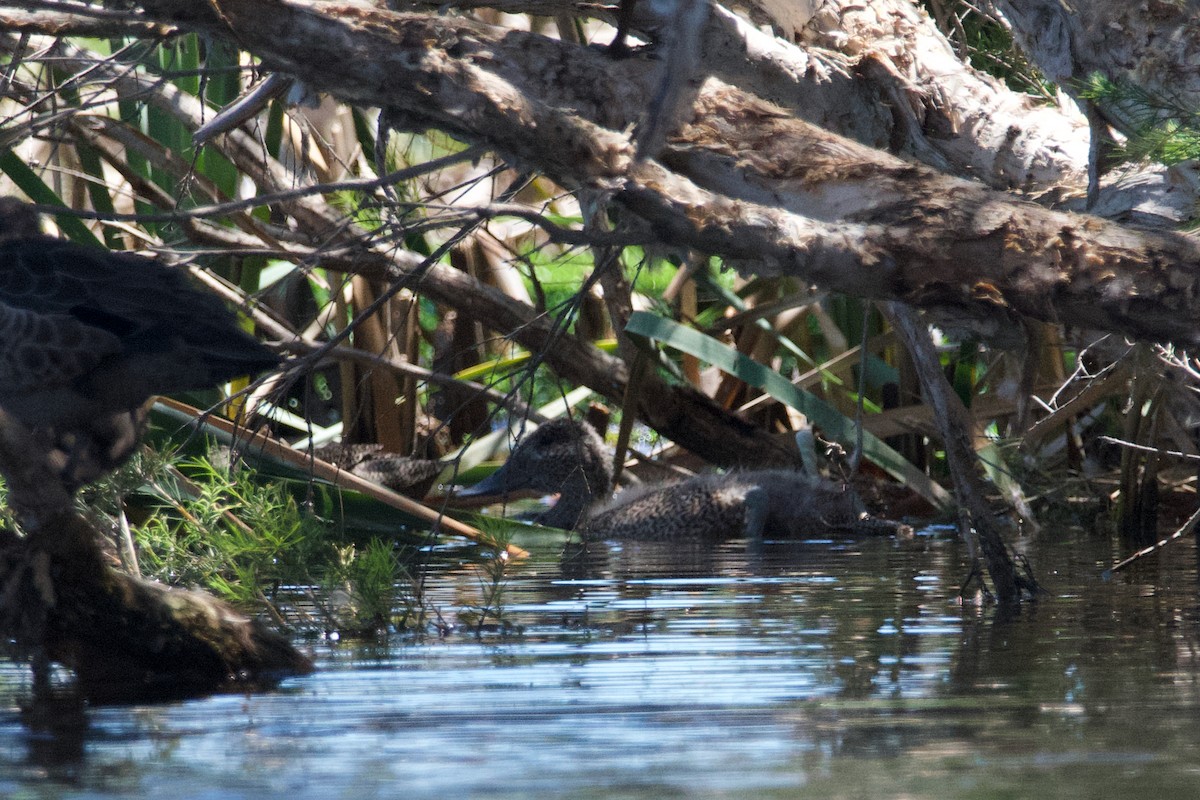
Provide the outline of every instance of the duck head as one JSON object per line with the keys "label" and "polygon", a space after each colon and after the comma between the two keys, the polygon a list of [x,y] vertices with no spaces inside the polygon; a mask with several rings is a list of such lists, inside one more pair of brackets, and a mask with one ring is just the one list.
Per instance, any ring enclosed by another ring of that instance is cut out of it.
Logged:
{"label": "duck head", "polygon": [[543,424],[522,438],[504,465],[490,476],[471,487],[458,492],[460,497],[501,496],[525,489],[548,493],[559,493],[559,499],[554,507],[534,518],[539,524],[568,529],[574,528],[587,508],[608,494],[612,476],[611,469],[601,437],[587,424],[569,419],[557,419]]}

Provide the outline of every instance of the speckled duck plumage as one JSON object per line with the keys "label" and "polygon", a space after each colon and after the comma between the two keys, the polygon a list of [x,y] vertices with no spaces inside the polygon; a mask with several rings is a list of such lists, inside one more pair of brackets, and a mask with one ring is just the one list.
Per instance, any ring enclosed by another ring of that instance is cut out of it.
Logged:
{"label": "speckled duck plumage", "polygon": [[830,531],[885,534],[904,533],[906,525],[869,516],[859,495],[851,488],[821,478],[786,470],[758,470],[699,475],[679,482],[628,489],[607,500],[612,475],[601,438],[588,425],[563,418],[545,424],[521,440],[504,466],[489,478],[466,493],[474,495],[501,494],[522,489],[561,493],[557,504],[534,520],[540,524],[578,530],[585,539],[671,540],[676,539],[715,539],[737,536],[796,537]]}
{"label": "speckled duck plumage", "polygon": [[402,456],[385,451],[381,444],[354,444],[332,443],[314,449],[313,454],[317,457],[367,480],[377,483],[395,492],[419,499],[427,494],[437,476],[442,470],[442,464],[437,460]]}

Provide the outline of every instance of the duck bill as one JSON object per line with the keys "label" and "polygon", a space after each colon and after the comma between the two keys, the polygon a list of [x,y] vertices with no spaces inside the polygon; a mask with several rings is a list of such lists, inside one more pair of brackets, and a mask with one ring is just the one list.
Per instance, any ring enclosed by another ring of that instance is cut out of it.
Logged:
{"label": "duck bill", "polygon": [[455,493],[455,497],[477,497],[502,496],[520,487],[509,486],[505,467],[502,466],[484,479],[471,486],[458,489]]}

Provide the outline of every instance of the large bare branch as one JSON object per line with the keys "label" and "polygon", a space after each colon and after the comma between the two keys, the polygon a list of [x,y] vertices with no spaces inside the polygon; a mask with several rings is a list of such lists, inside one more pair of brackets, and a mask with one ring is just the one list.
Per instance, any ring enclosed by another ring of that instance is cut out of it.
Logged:
{"label": "large bare branch", "polygon": [[[1053,105],[1014,91],[964,61],[930,19],[912,0],[826,0],[819,4],[755,0],[752,4],[782,32],[782,38],[767,33],[718,5],[704,31],[702,69],[719,78],[787,108],[801,118],[859,142],[910,157],[951,174],[980,180],[995,188],[1031,191],[1038,202],[1066,210],[1084,210],[1090,137],[1085,118],[1070,101]],[[1173,227],[1190,217],[1200,197],[1200,183],[1189,165],[1127,164],[1103,176],[1100,198],[1092,214],[1146,226]],[[488,6],[512,13],[595,12],[588,4],[569,0],[459,0],[456,7]],[[636,21],[646,26],[665,24],[653,14],[654,4],[642,3]],[[445,5],[435,0],[408,0],[404,8],[441,9]]]}
{"label": "large bare branch", "polygon": [[146,0],[145,7],[175,24],[229,34],[270,64],[354,102],[397,107],[415,124],[436,126],[469,140],[488,142],[519,163],[540,168],[566,186],[605,190],[652,224],[657,235],[670,244],[719,254],[758,274],[790,273],[848,294],[889,299],[995,318],[1014,310],[1037,318],[1190,344],[1200,336],[1191,320],[1200,312],[1196,269],[1200,248],[1186,236],[1140,232],[1092,218],[1052,212],[964,180],[952,179],[832,135],[713,80],[700,95],[695,123],[687,127],[659,163],[636,164],[626,131],[644,107],[649,90],[636,59],[613,62],[600,53],[528,33],[498,29],[464,20],[391,13],[339,4],[276,0],[225,0],[220,20],[178,0]]}
{"label": "large bare branch", "polygon": [[42,10],[13,10],[0,12],[0,30],[58,36],[115,37],[122,36],[155,38],[169,36],[173,31],[170,27],[144,21],[131,13],[115,12],[101,16]]}
{"label": "large bare branch", "polygon": [[[1011,310],[1043,320],[1119,332],[1143,338],[1195,343],[1200,337],[1194,321],[1199,302],[1198,242],[1184,235],[1141,231],[1088,216],[1054,212],[861,146],[784,115],[730,88],[716,88],[701,95],[695,124],[685,130],[666,162],[711,193],[707,198],[677,194],[703,243],[700,248],[734,257],[734,247],[752,248],[753,264],[739,265],[757,274],[790,273],[848,294],[899,299],[919,307],[950,309],[995,320]],[[642,206],[643,215],[662,214],[650,204]]]}

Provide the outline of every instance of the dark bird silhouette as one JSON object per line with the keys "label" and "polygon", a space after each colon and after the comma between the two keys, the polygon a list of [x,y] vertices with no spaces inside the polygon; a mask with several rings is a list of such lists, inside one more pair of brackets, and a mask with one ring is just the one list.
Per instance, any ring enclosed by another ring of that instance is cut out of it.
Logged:
{"label": "dark bird silhouette", "polygon": [[35,210],[14,198],[0,198],[0,407],[32,432],[48,448],[67,489],[71,491],[121,464],[134,451],[146,416],[146,403],[152,395],[209,387],[227,380],[277,367],[280,358],[238,327],[235,317],[218,298],[191,285],[184,272],[149,258],[88,247],[42,234]]}
{"label": "dark bird silhouette", "polygon": [[740,536],[755,538],[763,536],[798,537],[836,531],[864,534],[909,534],[912,530],[901,523],[869,516],[859,495],[851,488],[822,478],[788,470],[758,470],[699,475],[679,482],[627,489],[609,501],[610,468],[601,438],[588,425],[568,419],[559,419],[544,424],[521,440],[503,467],[475,486],[460,492],[460,496],[504,495],[524,488],[561,494],[555,506],[534,519],[540,524],[580,531],[584,539],[671,540],[711,540]]}
{"label": "dark bird silhouette", "polygon": [[609,44],[608,52],[615,58],[622,58],[628,55],[630,51],[628,43],[628,37],[632,27],[634,11],[636,6],[636,0],[620,0],[617,17],[616,31],[613,41]]}

